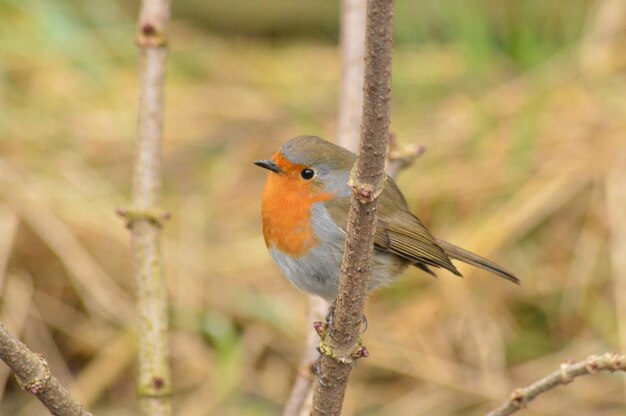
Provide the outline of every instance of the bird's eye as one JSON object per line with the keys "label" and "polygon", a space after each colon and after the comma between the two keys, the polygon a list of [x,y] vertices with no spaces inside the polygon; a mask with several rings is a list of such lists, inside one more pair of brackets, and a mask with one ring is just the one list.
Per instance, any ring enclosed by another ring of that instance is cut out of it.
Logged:
{"label": "bird's eye", "polygon": [[306,180],[308,180],[312,179],[315,174],[314,170],[308,168],[301,170],[301,177]]}

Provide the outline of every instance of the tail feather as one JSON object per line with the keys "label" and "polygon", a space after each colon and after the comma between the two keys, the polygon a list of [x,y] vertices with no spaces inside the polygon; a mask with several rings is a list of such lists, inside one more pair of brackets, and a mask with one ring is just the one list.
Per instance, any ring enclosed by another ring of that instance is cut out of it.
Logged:
{"label": "tail feather", "polygon": [[446,255],[453,259],[455,259],[482,269],[486,270],[499,276],[516,284],[520,284],[520,280],[511,273],[491,261],[459,247],[445,241],[437,239],[437,244],[442,248]]}

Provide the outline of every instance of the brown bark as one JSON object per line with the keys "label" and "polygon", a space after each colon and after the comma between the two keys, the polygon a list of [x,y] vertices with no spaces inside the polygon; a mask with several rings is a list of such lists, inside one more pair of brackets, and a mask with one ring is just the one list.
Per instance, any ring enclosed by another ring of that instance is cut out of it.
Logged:
{"label": "brown bark", "polygon": [[36,396],[54,416],[90,416],[91,414],[72,398],[69,393],[50,372],[47,362],[42,356],[31,351],[8,331],[4,325],[0,323],[0,357],[11,369],[14,373],[19,385],[25,390]]}
{"label": "brown bark", "polygon": [[379,195],[382,191],[386,177],[384,171],[390,117],[392,37],[392,12],[393,2],[389,0],[368,0],[366,30],[366,51],[363,113],[360,144],[357,161],[351,172],[349,184],[353,190],[338,297],[332,315],[332,336],[328,333],[322,338],[319,377],[314,394],[313,415],[340,415],[349,376],[354,360],[366,352],[358,344],[359,331],[362,320],[373,247],[373,239],[377,215],[376,209]]}
{"label": "brown bark", "polygon": [[[340,43],[342,68],[341,75],[339,105],[337,119],[337,140],[340,145],[353,151],[358,147],[361,122],[361,117],[363,98],[363,81],[364,65],[366,0],[342,0],[341,35]],[[320,337],[311,329],[307,334],[303,356],[298,374],[295,380],[288,400],[283,412],[283,416],[302,416],[309,415],[312,407],[312,403],[315,374],[312,370],[319,355],[316,350]],[[326,315],[329,306],[326,301],[314,295],[308,295],[308,305],[307,322],[322,321]]]}
{"label": "brown bark", "polygon": [[167,29],[170,11],[169,0],[142,0],[137,37],[139,51],[139,105],[138,140],[133,183],[132,208],[122,213],[126,218],[131,231],[134,260],[134,270],[137,289],[139,320],[139,365],[138,394],[143,415],[171,415],[170,393],[171,389],[167,335],[168,328],[166,288],[161,255],[160,230],[164,216],[159,210],[158,206],[161,183],[161,154],[163,111],[163,87],[165,74]]}

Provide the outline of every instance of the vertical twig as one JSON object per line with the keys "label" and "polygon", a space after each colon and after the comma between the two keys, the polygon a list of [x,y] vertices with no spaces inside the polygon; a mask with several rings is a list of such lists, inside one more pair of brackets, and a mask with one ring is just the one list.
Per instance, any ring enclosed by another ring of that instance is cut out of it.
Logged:
{"label": "vertical twig", "polygon": [[377,216],[377,203],[385,181],[384,169],[390,117],[391,84],[392,30],[393,0],[368,0],[366,34],[366,50],[363,115],[360,144],[357,161],[351,172],[349,184],[353,191],[347,227],[347,234],[338,295],[332,315],[332,336],[325,334],[320,345],[321,356],[319,381],[316,385],[313,402],[313,415],[340,415],[349,376],[354,360],[366,352],[357,344],[366,295],[368,277],[373,249],[373,239]]}
{"label": "vertical twig", "polygon": [[134,270],[137,289],[139,320],[139,369],[138,392],[142,414],[152,416],[171,415],[170,393],[171,389],[167,335],[168,326],[167,315],[167,298],[160,244],[160,229],[164,217],[158,210],[159,196],[161,185],[161,152],[163,113],[163,91],[166,57],[167,29],[170,13],[169,0],[142,0],[137,37],[139,52],[139,104],[138,137],[133,183],[132,208],[124,213],[131,231],[134,260]]}
{"label": "vertical twig", "polygon": [[338,144],[354,152],[358,148],[363,104],[363,82],[365,63],[365,42],[366,0],[342,0],[341,38],[341,66],[342,70],[341,77],[339,108],[337,119],[337,134]]}
{"label": "vertical twig", "polygon": [[[316,349],[319,342],[319,337],[310,325],[306,338],[304,351],[295,381],[286,404],[283,411],[282,416],[309,416],[312,403],[312,392],[313,382],[315,375],[314,368],[315,362],[319,355]],[[323,321],[327,313],[329,305],[326,301],[319,297],[312,295],[308,295],[308,301],[307,324],[317,321]]]}
{"label": "vertical twig", "polygon": [[0,323],[0,357],[13,371],[20,386],[37,397],[46,407],[53,416],[92,416],[85,409],[72,398],[68,392],[50,372],[47,362],[42,356],[31,351],[8,331],[4,325]]}
{"label": "vertical twig", "polygon": [[[354,151],[358,148],[363,98],[363,79],[364,67],[366,0],[342,0],[340,47],[342,66],[339,105],[337,119],[337,138],[339,145]],[[305,347],[298,374],[283,412],[283,416],[302,416],[309,415],[312,405],[314,372],[312,371],[314,363],[318,356],[316,349],[319,342],[319,336],[313,331],[309,329],[305,343]],[[308,302],[307,323],[324,320],[329,306],[326,301],[316,295],[308,295]]]}

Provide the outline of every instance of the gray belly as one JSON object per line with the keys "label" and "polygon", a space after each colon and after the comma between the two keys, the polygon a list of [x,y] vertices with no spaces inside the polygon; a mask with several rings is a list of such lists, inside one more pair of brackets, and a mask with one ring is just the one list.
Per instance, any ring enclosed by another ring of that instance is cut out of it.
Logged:
{"label": "gray belly", "polygon": [[[332,247],[322,244],[311,250],[305,255],[295,259],[282,253],[273,247],[270,251],[272,256],[282,271],[296,287],[305,292],[319,296],[331,303],[336,297],[338,290],[343,252],[343,241],[340,247]],[[393,281],[409,264],[395,255],[375,250],[368,283],[368,291]]]}
{"label": "gray belly", "polygon": [[317,295],[331,302],[336,297],[340,273],[341,259],[341,253],[319,245],[297,259],[284,254],[275,248],[270,248],[270,254],[278,265],[283,273],[296,287],[305,292]]}
{"label": "gray belly", "polygon": [[[270,248],[270,254],[283,272],[296,287],[305,292],[318,295],[331,303],[337,296],[344,247],[345,233],[331,218],[323,203],[314,203],[312,209],[312,227],[320,243],[299,258],[293,258],[282,253],[274,247]],[[386,284],[396,278],[408,265],[406,261],[392,254],[375,250],[371,267],[368,286],[370,290]]]}

